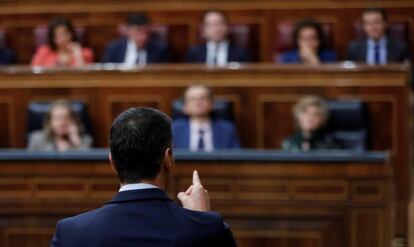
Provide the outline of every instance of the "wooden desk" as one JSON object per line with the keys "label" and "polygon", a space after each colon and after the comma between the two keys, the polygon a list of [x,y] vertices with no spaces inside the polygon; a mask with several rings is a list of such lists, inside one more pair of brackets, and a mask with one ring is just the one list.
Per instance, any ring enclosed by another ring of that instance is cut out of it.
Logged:
{"label": "wooden desk", "polygon": [[[210,155],[195,155],[183,152],[177,152],[174,185],[171,189],[171,198],[190,185],[192,170],[197,169],[201,175],[203,183],[209,191],[213,209],[221,213],[230,225],[237,239],[239,246],[277,246],[364,247],[369,246],[384,247],[389,246],[394,233],[394,225],[392,221],[392,166],[386,153],[350,153],[338,152],[302,154],[296,153],[241,151],[236,153],[217,153]],[[73,155],[33,154],[17,151],[6,154],[0,151],[0,245],[6,247],[47,246],[58,219],[98,207],[111,198],[118,189],[117,180],[106,160],[107,150],[98,150],[93,152]]]}
{"label": "wooden desk", "polygon": [[217,98],[224,98],[233,102],[235,107],[235,117],[243,146],[250,148],[280,148],[281,140],[295,130],[291,113],[291,106],[302,96],[312,94],[320,95],[330,99],[361,99],[367,103],[370,121],[370,141],[372,150],[389,150],[393,169],[393,189],[395,219],[393,223],[395,236],[405,237],[407,233],[407,207],[410,195],[410,165],[409,161],[410,143],[410,132],[409,125],[412,115],[409,105],[409,67],[404,65],[394,65],[375,67],[346,64],[336,64],[320,66],[279,66],[272,64],[233,65],[225,68],[209,68],[199,65],[157,65],[129,70],[122,70],[112,65],[102,65],[98,64],[78,70],[51,70],[33,69],[26,67],[8,67],[0,69],[0,114],[5,120],[0,122],[0,147],[26,147],[26,108],[31,100],[53,100],[59,98],[82,100],[88,104],[93,127],[93,136],[97,147],[107,147],[109,129],[112,121],[116,115],[126,108],[134,106],[146,106],[158,108],[167,113],[171,113],[170,102],[181,96],[186,86],[193,83],[201,83],[212,87]]}

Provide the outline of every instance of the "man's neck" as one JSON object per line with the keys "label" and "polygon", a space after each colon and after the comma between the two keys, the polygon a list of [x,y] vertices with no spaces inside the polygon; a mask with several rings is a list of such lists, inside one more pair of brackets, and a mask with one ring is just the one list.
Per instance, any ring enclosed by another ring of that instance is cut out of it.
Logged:
{"label": "man's neck", "polygon": [[207,114],[207,116],[201,116],[191,117],[191,121],[193,121],[195,123],[200,124],[204,124],[210,122],[210,118]]}
{"label": "man's neck", "polygon": [[129,183],[121,183],[120,186],[122,187],[126,185],[135,184],[141,183],[146,184],[152,185],[162,189],[165,189],[165,186],[161,179],[158,179],[158,176],[156,179],[152,180],[143,180],[135,182]]}
{"label": "man's neck", "polygon": [[382,36],[381,36],[377,38],[370,38],[374,43],[378,43],[382,41],[385,37],[383,34]]}

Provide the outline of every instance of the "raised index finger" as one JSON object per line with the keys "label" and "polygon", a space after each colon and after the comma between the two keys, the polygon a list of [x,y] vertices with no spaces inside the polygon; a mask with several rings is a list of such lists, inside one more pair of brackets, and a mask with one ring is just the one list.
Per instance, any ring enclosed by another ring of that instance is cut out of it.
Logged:
{"label": "raised index finger", "polygon": [[193,180],[193,185],[201,185],[201,182],[197,171],[195,170],[193,173],[193,177],[192,182]]}

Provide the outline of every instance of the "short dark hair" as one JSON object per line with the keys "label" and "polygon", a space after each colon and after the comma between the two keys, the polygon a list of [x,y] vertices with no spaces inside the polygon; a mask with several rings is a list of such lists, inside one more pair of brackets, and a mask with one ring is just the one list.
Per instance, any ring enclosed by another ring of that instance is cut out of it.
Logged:
{"label": "short dark hair", "polygon": [[167,115],[156,109],[141,107],[143,108],[130,108],[121,113],[113,122],[110,132],[110,150],[115,167],[121,182],[128,183],[140,182],[144,179],[154,179],[160,171],[161,165],[166,148],[171,148],[172,142],[171,120]]}
{"label": "short dark hair", "polygon": [[52,50],[56,50],[57,48],[54,38],[54,34],[56,29],[61,26],[64,26],[71,34],[71,40],[76,43],[77,39],[75,29],[72,23],[68,18],[60,16],[56,16],[50,20],[48,27],[48,42],[49,46]]}
{"label": "short dark hair", "polygon": [[387,21],[388,17],[386,12],[385,9],[381,8],[370,7],[372,8],[368,8],[363,11],[362,14],[363,15],[367,13],[377,13],[381,15],[384,21]]}
{"label": "short dark hair", "polygon": [[129,26],[141,26],[148,25],[150,24],[150,20],[148,16],[144,13],[132,13],[128,15],[126,19],[126,24]]}
{"label": "short dark hair", "polygon": [[324,32],[321,24],[315,20],[310,18],[306,18],[298,22],[295,26],[293,33],[293,40],[295,48],[298,48],[298,42],[300,31],[305,28],[313,28],[316,32],[318,37],[319,43],[319,49],[325,48]]}
{"label": "short dark hair", "polygon": [[204,13],[202,17],[202,21],[204,22],[207,15],[211,13],[215,13],[221,15],[224,19],[227,24],[229,20],[229,18],[226,12],[225,12],[221,10],[217,10],[213,9],[215,10],[209,10]]}

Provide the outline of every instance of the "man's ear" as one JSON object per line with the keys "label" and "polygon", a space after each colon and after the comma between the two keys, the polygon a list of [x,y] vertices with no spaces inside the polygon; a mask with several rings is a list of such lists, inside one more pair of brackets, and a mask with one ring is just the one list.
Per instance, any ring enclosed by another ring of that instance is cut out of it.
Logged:
{"label": "man's ear", "polygon": [[113,160],[111,152],[109,152],[108,156],[111,167],[115,174],[117,174],[117,170],[116,169],[114,160]]}
{"label": "man's ear", "polygon": [[163,168],[165,171],[171,172],[173,168],[174,163],[174,159],[172,150],[171,148],[167,148],[164,153],[164,157]]}

